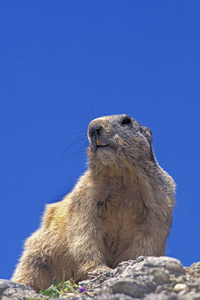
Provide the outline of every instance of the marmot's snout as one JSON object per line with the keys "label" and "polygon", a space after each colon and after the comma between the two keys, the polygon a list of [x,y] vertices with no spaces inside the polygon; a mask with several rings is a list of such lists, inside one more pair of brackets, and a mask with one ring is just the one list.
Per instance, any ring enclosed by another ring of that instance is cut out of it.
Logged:
{"label": "marmot's snout", "polygon": [[96,149],[98,147],[103,147],[107,146],[107,144],[105,140],[105,130],[101,121],[102,120],[97,119],[95,120],[94,120],[89,124],[88,131],[88,137],[90,144],[90,146],[94,149]]}
{"label": "marmot's snout", "polygon": [[91,123],[88,130],[89,135],[90,139],[96,138],[96,139],[100,138],[98,137],[101,136],[103,128],[103,126],[101,124],[97,123]]}

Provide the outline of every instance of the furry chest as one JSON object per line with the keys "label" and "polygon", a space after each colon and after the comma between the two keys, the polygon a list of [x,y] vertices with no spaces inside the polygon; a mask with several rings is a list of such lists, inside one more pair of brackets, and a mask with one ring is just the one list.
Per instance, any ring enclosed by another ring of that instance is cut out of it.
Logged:
{"label": "furry chest", "polygon": [[136,233],[136,223],[135,225],[136,216],[133,210],[124,206],[118,205],[117,207],[113,206],[111,210],[110,207],[104,208],[104,213],[100,216],[99,230],[101,247],[105,257],[107,265],[112,268],[116,266],[121,260],[121,258],[126,250],[131,244],[133,240]]}

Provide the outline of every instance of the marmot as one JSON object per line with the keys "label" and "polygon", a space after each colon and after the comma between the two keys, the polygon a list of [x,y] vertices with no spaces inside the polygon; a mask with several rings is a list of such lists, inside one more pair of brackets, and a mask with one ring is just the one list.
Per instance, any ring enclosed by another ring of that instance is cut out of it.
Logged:
{"label": "marmot", "polygon": [[40,228],[29,237],[25,243],[25,248],[19,263],[11,280],[31,286],[37,291],[48,288],[52,283],[54,277],[61,282],[64,273],[66,280],[73,278],[76,282],[88,278],[88,271],[97,274],[102,270],[116,267],[121,261],[135,259],[139,256],[161,256],[165,254],[166,240],[170,229],[174,204],[174,195],[175,185],[173,180],[158,164],[154,155],[152,145],[152,132],[146,127],[142,126],[135,120],[127,115],[122,114],[102,117],[95,119],[89,124],[88,133],[89,144],[88,151],[88,161],[89,165],[87,171],[82,175],[72,191],[60,202],[47,205]]}

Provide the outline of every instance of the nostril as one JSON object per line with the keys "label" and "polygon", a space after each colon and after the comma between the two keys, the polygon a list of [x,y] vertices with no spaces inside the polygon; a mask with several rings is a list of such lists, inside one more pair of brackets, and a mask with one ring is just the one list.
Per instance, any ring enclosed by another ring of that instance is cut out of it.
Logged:
{"label": "nostril", "polygon": [[102,135],[101,134],[101,128],[103,127],[100,127],[96,128],[97,137],[98,136]]}
{"label": "nostril", "polygon": [[93,124],[89,130],[89,133],[90,137],[94,137],[92,136],[98,137],[102,134],[101,133],[103,126],[98,124],[94,124],[94,126]]}

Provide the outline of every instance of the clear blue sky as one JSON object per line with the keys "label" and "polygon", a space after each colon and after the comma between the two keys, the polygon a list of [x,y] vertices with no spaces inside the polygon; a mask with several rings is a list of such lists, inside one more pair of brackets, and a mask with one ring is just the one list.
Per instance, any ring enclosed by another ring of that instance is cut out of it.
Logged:
{"label": "clear blue sky", "polygon": [[94,117],[125,112],[151,129],[154,135],[154,150],[159,163],[177,182],[176,206],[166,254],[180,259],[185,266],[200,259],[200,95],[200,1],[182,1],[91,0],[41,0],[1,0],[0,5],[0,191],[1,196],[0,221],[1,236],[0,259],[0,278],[10,278],[22,250],[23,241],[38,228],[45,204],[60,200],[71,190],[79,177],[86,170],[87,125]]}

